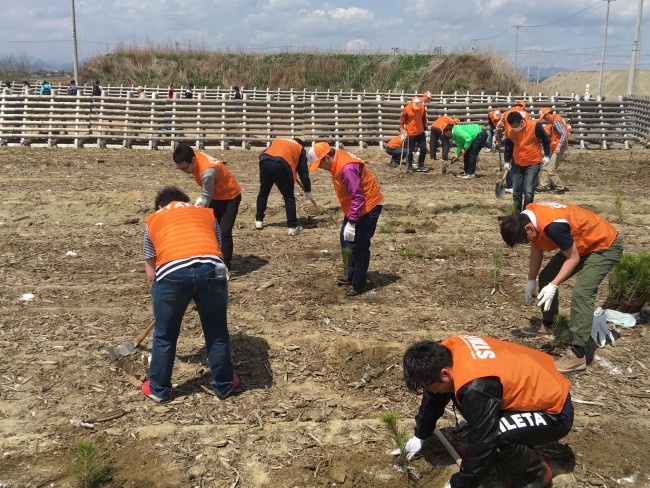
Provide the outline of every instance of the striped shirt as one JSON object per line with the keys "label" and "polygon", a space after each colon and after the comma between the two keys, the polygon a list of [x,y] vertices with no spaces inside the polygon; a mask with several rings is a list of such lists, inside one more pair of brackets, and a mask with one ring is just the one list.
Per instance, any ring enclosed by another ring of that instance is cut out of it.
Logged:
{"label": "striped shirt", "polygon": [[[170,273],[179,269],[185,268],[197,263],[205,263],[217,265],[224,265],[223,261],[218,256],[212,255],[205,255],[201,256],[195,256],[188,258],[174,260],[164,264],[156,269],[155,280],[158,281]],[[148,225],[145,225],[143,236],[143,249],[144,259],[156,258],[157,254],[154,247],[148,232]],[[217,241],[220,247],[222,239],[219,223],[215,219]]]}
{"label": "striped shirt", "polygon": [[567,137],[567,133],[566,132],[563,124],[559,119],[555,119],[554,123],[553,124],[553,128],[560,134],[560,138],[558,142],[557,147],[561,148],[563,147]]}

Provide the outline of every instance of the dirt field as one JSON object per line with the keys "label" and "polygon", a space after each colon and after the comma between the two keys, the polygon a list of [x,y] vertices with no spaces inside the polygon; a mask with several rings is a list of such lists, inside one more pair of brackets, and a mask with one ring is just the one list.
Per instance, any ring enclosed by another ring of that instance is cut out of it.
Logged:
{"label": "dirt field", "polygon": [[[575,72],[561,72],[554,75],[545,80],[538,85],[534,85],[529,89],[530,93],[542,92],[549,95],[553,95],[557,92],[566,96],[575,93],[581,96],[585,95],[586,84],[589,84],[589,93],[592,98],[598,96],[598,90],[600,71],[577,71]],[[610,70],[604,72],[603,79],[602,94],[608,101],[616,101],[618,96],[627,94],[629,71],[625,70]],[[637,70],[636,78],[633,93],[637,95],[646,96],[650,93],[650,70]]]}
{"label": "dirt field", "polygon": [[[392,466],[391,442],[377,419],[386,408],[396,412],[410,435],[419,399],[402,387],[401,354],[417,336],[442,338],[459,333],[486,335],[541,348],[548,340],[519,338],[513,333],[540,312],[523,304],[528,249],[509,249],[500,241],[497,218],[509,211],[510,201],[493,197],[497,155],[482,153],[476,180],[462,180],[441,173],[439,161],[432,173],[405,175],[385,164],[388,157],[378,149],[353,152],[370,160],[387,202],[373,244],[370,271],[371,291],[350,300],[334,282],[341,269],[337,226],[316,218],[317,214],[304,197],[297,200],[305,232],[296,238],[287,237],[281,198],[274,189],[263,231],[254,231],[254,209],[257,190],[257,151],[207,151],[226,160],[243,187],[243,200],[235,231],[234,277],[229,284],[229,319],[235,365],[243,384],[240,394],[221,402],[203,389],[210,384],[199,320],[194,309],[186,314],[177,355],[172,401],[156,406],[131,383],[146,379],[149,341],[133,354],[114,363],[106,356],[105,347],[129,340],[152,321],[151,305],[142,262],[142,219],[152,210],[155,192],[166,184],[178,184],[194,198],[200,194],[193,180],[173,167],[170,151],[39,149],[0,147],[2,166],[0,224],[1,287],[0,302],[0,487],[75,487],[69,468],[73,448],[78,439],[94,438],[109,469],[104,487],[393,487],[410,485]],[[562,442],[543,448],[554,470],[554,487],[619,486],[650,486],[649,410],[650,335],[646,308],[641,326],[622,330],[616,346],[599,349],[588,371],[571,376],[576,412],[574,429]],[[593,209],[616,224],[630,252],[650,249],[650,168],[647,150],[573,152],[561,172],[570,191],[562,199]],[[421,480],[415,486],[442,487],[454,470],[452,459],[434,438],[430,440],[414,465]],[[338,222],[342,219],[327,172],[313,174],[315,199]],[[499,292],[492,293],[493,252],[504,253]],[[455,443],[463,436],[449,415],[440,424]],[[561,308],[567,313],[573,280],[561,287]],[[495,468],[485,487],[501,486],[501,475]],[[71,425],[71,418],[94,422],[94,429]],[[125,414],[109,421],[100,418],[114,412]],[[32,301],[18,301],[25,292],[34,294]],[[615,208],[616,195],[622,198],[622,212]],[[598,300],[607,295],[603,284]]]}

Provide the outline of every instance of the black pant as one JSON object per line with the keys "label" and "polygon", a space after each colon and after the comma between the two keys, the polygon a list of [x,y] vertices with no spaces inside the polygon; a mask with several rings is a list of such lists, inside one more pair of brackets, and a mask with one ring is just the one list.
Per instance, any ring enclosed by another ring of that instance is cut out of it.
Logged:
{"label": "black pant", "polygon": [[210,205],[221,229],[222,237],[222,244],[221,248],[226,266],[230,269],[233,252],[233,244],[232,231],[238,212],[239,206],[241,202],[241,194],[230,200],[212,200]]}
{"label": "black pant", "polygon": [[267,207],[268,197],[274,183],[284,198],[287,223],[288,228],[295,228],[297,224],[296,203],[294,191],[294,181],[293,174],[290,167],[286,164],[279,161],[267,159],[263,159],[259,161],[260,181],[260,189],[257,197],[256,216],[256,221],[263,221],[265,216],[265,211]]}
{"label": "black pant", "polygon": [[413,167],[413,154],[415,146],[418,145],[420,150],[418,160],[418,167],[423,167],[427,152],[426,143],[426,138],[424,132],[421,133],[414,136],[409,135],[407,139],[408,143],[407,167]]}
{"label": "black pant", "polygon": [[485,143],[487,139],[487,133],[483,128],[478,136],[477,136],[468,149],[464,154],[464,172],[467,174],[474,174],[476,169],[477,159],[479,152],[483,148]]}
{"label": "black pant", "polygon": [[347,215],[344,219],[340,231],[340,241],[342,249],[349,248],[352,250],[347,268],[347,275],[350,279],[353,289],[357,291],[362,291],[365,287],[370,259],[371,254],[370,251],[371,239],[375,233],[377,222],[384,205],[377,205],[371,210],[357,220],[355,228],[355,238],[353,242],[345,241],[343,232],[345,227],[348,222]]}
{"label": "black pant", "polygon": [[430,147],[430,156],[433,160],[437,160],[437,149],[439,145],[442,147],[442,160],[449,160],[450,142],[449,137],[445,137],[440,129],[436,127],[431,127],[430,132],[430,139],[429,143]]}

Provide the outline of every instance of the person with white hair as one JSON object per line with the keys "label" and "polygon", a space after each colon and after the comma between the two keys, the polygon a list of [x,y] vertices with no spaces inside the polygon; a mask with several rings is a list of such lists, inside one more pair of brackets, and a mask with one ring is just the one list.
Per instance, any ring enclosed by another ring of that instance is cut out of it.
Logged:
{"label": "person with white hair", "polygon": [[416,144],[419,148],[418,165],[417,172],[424,172],[428,171],[424,164],[427,153],[426,141],[427,137],[425,130],[428,125],[425,104],[420,97],[414,97],[403,109],[400,116],[400,132],[406,132],[406,140],[408,149],[407,156],[407,173],[413,173],[413,154]]}

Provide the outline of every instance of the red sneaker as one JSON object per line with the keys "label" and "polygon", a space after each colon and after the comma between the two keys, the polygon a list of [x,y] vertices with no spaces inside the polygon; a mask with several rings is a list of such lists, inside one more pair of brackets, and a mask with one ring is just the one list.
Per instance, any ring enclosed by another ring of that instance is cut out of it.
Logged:
{"label": "red sneaker", "polygon": [[224,400],[229,397],[232,393],[236,391],[239,386],[240,381],[238,375],[234,373],[233,374],[233,383],[231,387],[229,388],[225,394],[219,397],[216,397],[222,400]]}
{"label": "red sneaker", "polygon": [[157,396],[151,392],[150,385],[150,380],[146,380],[142,385],[141,390],[143,394],[152,400],[158,403],[162,402],[164,399]]}

